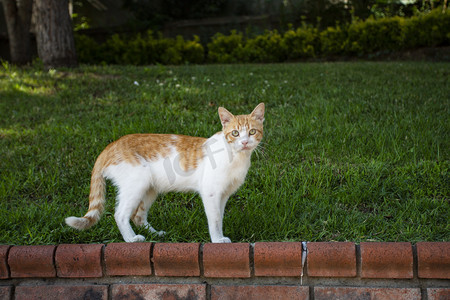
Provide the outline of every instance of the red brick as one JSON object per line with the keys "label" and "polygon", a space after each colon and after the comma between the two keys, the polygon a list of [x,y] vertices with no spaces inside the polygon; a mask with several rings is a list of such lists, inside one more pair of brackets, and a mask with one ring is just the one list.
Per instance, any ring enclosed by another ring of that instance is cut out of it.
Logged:
{"label": "red brick", "polygon": [[10,269],[11,277],[14,278],[41,277],[56,277],[56,272],[53,259],[56,246],[52,245],[48,245],[44,246],[14,246],[10,249],[8,257],[8,262]]}
{"label": "red brick", "polygon": [[12,286],[0,286],[0,300],[8,300],[12,299]]}
{"label": "red brick", "polygon": [[187,299],[206,300],[206,284],[117,284],[112,286],[112,300],[118,299],[117,300],[125,299],[129,300],[152,299]]}
{"label": "red brick", "polygon": [[364,299],[389,300],[393,299],[398,300],[421,300],[421,293],[420,288],[367,288],[363,287],[359,288],[354,287],[315,287],[314,292],[315,300],[326,300],[330,299],[336,300],[359,299]]}
{"label": "red brick", "polygon": [[64,244],[58,246],[56,250],[55,259],[58,277],[75,278],[85,278],[102,277],[103,274],[101,262],[102,248],[105,246],[102,244]]}
{"label": "red brick", "polygon": [[355,244],[351,242],[312,242],[307,244],[308,251],[307,262],[307,272],[308,276],[317,277],[356,277],[356,253]]}
{"label": "red brick", "polygon": [[62,299],[67,300],[90,299],[101,300],[108,300],[108,286],[104,285],[39,285],[37,286],[17,286],[15,290],[15,300],[58,300]]}
{"label": "red brick", "polygon": [[450,288],[428,288],[427,291],[428,300],[446,300],[450,299]]}
{"label": "red brick", "polygon": [[199,259],[199,251],[200,243],[158,243],[154,245],[153,254],[153,261],[156,276],[200,276]]}
{"label": "red brick", "polygon": [[205,244],[203,248],[203,257],[204,277],[231,278],[247,278],[251,276],[250,271],[250,259],[249,255],[250,251],[250,245],[245,243],[221,244],[209,243],[211,244]]}
{"label": "red brick", "polygon": [[417,247],[418,265],[418,277],[423,278],[450,279],[450,242],[420,242],[415,246]]}
{"label": "red brick", "polygon": [[257,300],[261,299],[268,300],[274,299],[281,300],[288,299],[305,300],[309,300],[309,287],[293,286],[272,285],[262,286],[264,285],[257,286],[253,285],[243,286],[227,286],[213,285],[211,288],[211,300],[223,300],[227,299],[240,300]]}
{"label": "red brick", "polygon": [[408,279],[413,278],[413,258],[412,247],[410,243],[390,243],[364,242],[360,244],[361,254],[361,278],[403,278]]}
{"label": "red brick", "polygon": [[11,246],[7,245],[0,245],[0,279],[8,279],[9,277],[9,270],[7,262],[7,258],[9,250]]}
{"label": "red brick", "polygon": [[302,271],[302,244],[298,242],[278,242],[266,243],[256,243],[254,247],[254,260],[255,276],[300,276]]}
{"label": "red brick", "polygon": [[151,275],[150,254],[152,243],[110,243],[105,248],[105,255],[106,273],[110,276],[146,276]]}

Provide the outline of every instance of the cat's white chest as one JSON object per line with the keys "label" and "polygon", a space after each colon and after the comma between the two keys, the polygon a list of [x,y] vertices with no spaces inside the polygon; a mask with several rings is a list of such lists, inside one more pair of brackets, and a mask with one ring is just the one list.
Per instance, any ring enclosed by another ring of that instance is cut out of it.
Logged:
{"label": "cat's white chest", "polygon": [[205,152],[205,156],[202,163],[203,171],[203,177],[200,183],[199,189],[209,189],[219,191],[227,195],[234,193],[244,181],[250,166],[250,153],[236,153],[231,150],[231,148],[225,140],[222,135],[216,135],[206,143]]}
{"label": "cat's white chest", "polygon": [[250,158],[248,157],[249,158],[245,158],[237,160],[235,162],[230,170],[229,174],[228,183],[226,187],[225,188],[225,193],[228,194],[232,194],[242,185],[245,180],[248,170],[250,166]]}

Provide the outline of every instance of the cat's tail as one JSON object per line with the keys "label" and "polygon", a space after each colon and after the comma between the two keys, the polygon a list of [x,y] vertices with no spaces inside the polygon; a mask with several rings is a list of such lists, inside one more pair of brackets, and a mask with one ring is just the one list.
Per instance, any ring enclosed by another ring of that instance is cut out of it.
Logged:
{"label": "cat's tail", "polygon": [[73,228],[80,230],[87,229],[96,224],[99,220],[104,210],[105,196],[105,188],[106,184],[105,179],[103,175],[103,170],[102,163],[98,160],[95,164],[92,172],[91,181],[89,200],[89,208],[85,216],[81,217],[69,217],[65,219],[66,224]]}

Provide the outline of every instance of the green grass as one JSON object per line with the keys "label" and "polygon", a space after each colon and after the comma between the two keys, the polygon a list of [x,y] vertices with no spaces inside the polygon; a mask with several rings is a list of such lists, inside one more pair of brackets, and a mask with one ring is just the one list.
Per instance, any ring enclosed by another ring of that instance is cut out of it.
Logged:
{"label": "green grass", "polygon": [[[224,232],[233,242],[278,241],[450,241],[449,110],[450,94],[449,63],[395,62],[352,62],[347,63],[316,63],[265,65],[245,65],[120,67],[83,66],[78,69],[43,72],[37,67],[21,69],[4,64],[0,71],[0,244],[108,243],[123,241],[113,218],[115,189],[108,185],[106,213],[97,225],[86,231],[78,232],[65,225],[64,218],[72,215],[81,216],[87,211],[90,173],[97,156],[109,142],[129,133],[174,133],[208,137],[221,129],[217,108],[222,105],[235,114],[249,113],[259,102],[267,103],[263,153],[254,156],[246,182],[228,202],[224,222]],[[169,193],[160,197],[150,211],[149,220],[156,229],[168,231],[162,239],[137,229],[151,241],[209,242],[206,219],[200,199],[196,194]]]}

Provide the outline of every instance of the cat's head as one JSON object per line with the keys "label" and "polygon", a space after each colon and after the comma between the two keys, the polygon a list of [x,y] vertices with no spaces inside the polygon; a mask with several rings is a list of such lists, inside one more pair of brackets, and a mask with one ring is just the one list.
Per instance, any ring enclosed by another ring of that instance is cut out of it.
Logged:
{"label": "cat's head", "polygon": [[258,146],[263,136],[263,130],[264,112],[265,108],[264,103],[259,103],[253,111],[253,112],[247,115],[239,115],[235,116],[223,107],[219,107],[218,112],[223,127],[223,131],[225,138],[235,151],[239,152],[242,151],[252,151]]}

